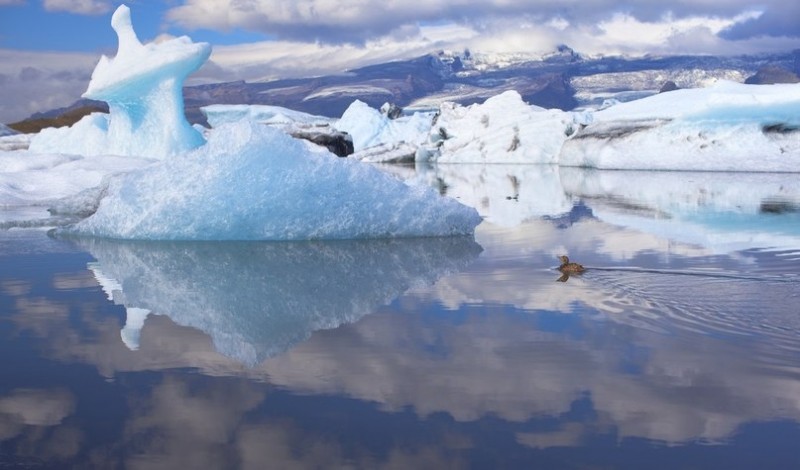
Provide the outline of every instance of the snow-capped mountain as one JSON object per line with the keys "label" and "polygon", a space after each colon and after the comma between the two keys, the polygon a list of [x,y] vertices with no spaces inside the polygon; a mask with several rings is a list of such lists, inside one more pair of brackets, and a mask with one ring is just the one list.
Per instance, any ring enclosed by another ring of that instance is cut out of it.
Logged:
{"label": "snow-capped mountain", "polygon": [[440,51],[410,60],[385,63],[352,70],[345,74],[322,77],[254,83],[237,82],[190,87],[185,90],[187,108],[192,109],[212,103],[273,104],[314,114],[338,117],[356,98],[376,108],[389,101],[404,107],[433,108],[445,101],[467,104],[481,102],[504,91],[515,90],[529,103],[548,108],[567,110],[583,105],[590,105],[611,97],[624,101],[656,93],[669,80],[681,88],[703,87],[720,79],[741,82],[766,67],[781,68],[792,74],[800,73],[800,50],[781,54],[723,57],[713,56],[627,57],[604,57],[586,58],[565,45],[543,56],[527,54],[488,54],[466,50],[458,52]]}
{"label": "snow-capped mountain", "polygon": [[[191,122],[206,122],[199,108],[213,104],[263,104],[280,106],[317,115],[339,117],[356,98],[376,109],[386,102],[418,109],[434,109],[446,101],[462,104],[478,103],[508,90],[516,90],[526,102],[543,107],[567,110],[585,106],[598,106],[608,99],[628,101],[657,93],[665,83],[672,82],[679,88],[700,88],[719,80],[742,82],[757,75],[762,69],[783,70],[785,74],[764,74],[760,77],[795,76],[800,72],[800,51],[750,56],[585,57],[567,46],[561,46],[549,54],[490,54],[473,51],[440,51],[409,60],[384,63],[351,70],[346,73],[321,77],[255,82],[242,81],[191,86],[184,89],[187,116]],[[82,100],[68,109],[95,104]],[[38,117],[55,117],[59,112],[42,112]]]}

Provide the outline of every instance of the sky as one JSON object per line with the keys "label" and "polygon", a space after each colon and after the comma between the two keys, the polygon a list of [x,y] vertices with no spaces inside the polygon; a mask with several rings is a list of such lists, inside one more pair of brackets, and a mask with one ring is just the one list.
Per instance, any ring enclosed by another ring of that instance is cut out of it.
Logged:
{"label": "sky", "polygon": [[[496,54],[545,53],[564,43],[584,55],[705,54],[731,55],[800,49],[800,2],[781,0],[627,0],[424,0],[128,0],[134,27],[143,42],[184,35],[214,45],[210,62],[190,79],[190,84],[244,79],[250,81],[329,74],[384,61],[410,58],[443,49]],[[121,1],[103,0],[0,0],[0,122],[15,122],[36,112],[70,104],[80,97],[101,54],[115,55],[117,38],[110,26],[110,16]]]}

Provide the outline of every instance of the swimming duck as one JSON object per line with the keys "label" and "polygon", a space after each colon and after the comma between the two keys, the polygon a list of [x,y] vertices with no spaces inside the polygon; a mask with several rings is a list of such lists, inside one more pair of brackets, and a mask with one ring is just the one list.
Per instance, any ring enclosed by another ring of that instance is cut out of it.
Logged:
{"label": "swimming duck", "polygon": [[583,273],[587,269],[579,263],[570,262],[567,256],[562,255],[558,257],[562,264],[557,268],[563,275],[556,281],[561,282],[565,282],[569,279],[570,275]]}

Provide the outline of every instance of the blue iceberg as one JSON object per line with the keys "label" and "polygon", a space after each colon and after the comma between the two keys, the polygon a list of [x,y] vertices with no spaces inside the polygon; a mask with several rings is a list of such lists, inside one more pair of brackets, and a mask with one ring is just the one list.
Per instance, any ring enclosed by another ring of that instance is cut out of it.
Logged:
{"label": "blue iceberg", "polygon": [[247,120],[216,128],[204,146],[142,170],[129,173],[113,180],[94,215],[66,229],[67,233],[123,239],[192,240],[300,240],[443,236],[471,234],[482,219],[476,211],[423,185],[409,185],[364,163],[334,157],[326,153],[311,153],[306,145],[282,132]]}
{"label": "blue iceberg", "polygon": [[158,43],[143,45],[138,39],[132,26],[129,7],[121,5],[112,16],[111,25],[117,34],[119,42],[117,55],[113,59],[103,56],[99,60],[87,89],[82,97],[108,102],[110,114],[96,113],[86,117],[70,128],[47,128],[34,137],[30,145],[30,151],[42,153],[68,153],[84,155],[97,155],[108,154],[154,158],[166,158],[200,146],[205,142],[201,133],[187,122],[184,113],[182,91],[184,80],[207,60],[212,48],[208,43],[194,43],[185,36]]}

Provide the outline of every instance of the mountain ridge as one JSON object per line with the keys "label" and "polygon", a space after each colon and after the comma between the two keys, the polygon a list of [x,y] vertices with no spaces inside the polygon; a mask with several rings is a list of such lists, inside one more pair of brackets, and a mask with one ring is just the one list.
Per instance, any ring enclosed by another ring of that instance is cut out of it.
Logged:
{"label": "mountain ridge", "polygon": [[[520,55],[488,55],[469,51],[457,52],[438,51],[411,59],[371,65],[336,74],[317,77],[281,79],[263,82],[234,81],[184,87],[184,99],[187,118],[193,123],[206,124],[200,108],[212,104],[267,104],[330,117],[339,117],[356,98],[375,108],[387,102],[403,107],[432,109],[445,100],[465,105],[483,101],[492,96],[511,89],[517,90],[526,102],[543,107],[568,110],[583,106],[596,106],[609,97],[623,101],[657,93],[666,82],[671,81],[681,88],[695,88],[717,79],[756,82],[773,79],[789,80],[800,75],[800,49],[781,53],[729,56],[689,56],[685,55],[629,57],[616,56],[586,57],[563,44],[551,53],[540,57]],[[71,119],[82,117],[75,109],[102,110],[104,103],[81,99],[67,107],[38,113],[9,127],[27,132],[39,125],[69,125]]]}

